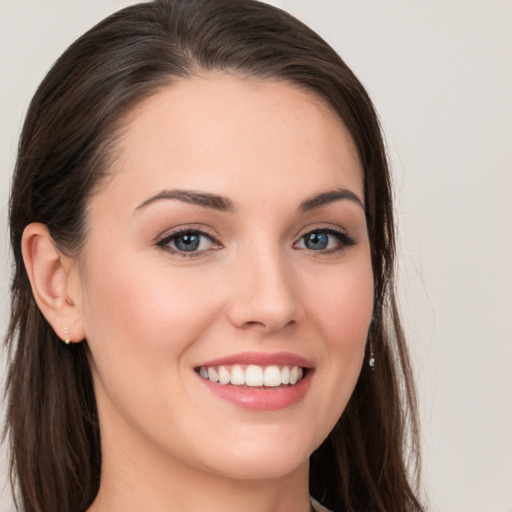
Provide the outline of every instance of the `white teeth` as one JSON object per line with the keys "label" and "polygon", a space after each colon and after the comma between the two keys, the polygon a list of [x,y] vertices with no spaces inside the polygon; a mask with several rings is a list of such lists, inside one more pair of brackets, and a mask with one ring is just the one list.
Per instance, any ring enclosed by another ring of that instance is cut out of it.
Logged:
{"label": "white teeth", "polygon": [[231,384],[234,385],[245,385],[245,371],[238,365],[234,365],[231,370]]}
{"label": "white teeth", "polygon": [[245,378],[247,386],[255,387],[259,387],[263,386],[263,371],[260,366],[252,365],[248,365],[246,372],[246,376]]}
{"label": "white teeth", "polygon": [[245,370],[241,365],[236,364],[231,366],[205,367],[199,367],[199,373],[202,378],[209,380],[214,383],[219,383],[223,385],[229,384],[238,386],[261,387],[278,387],[282,385],[294,385],[302,379],[304,374],[303,368],[296,366],[282,366],[272,365],[264,367],[256,365],[248,365]]}
{"label": "white teeth", "polygon": [[281,385],[281,372],[277,366],[270,366],[265,369],[263,376],[263,382],[264,386],[271,387],[275,387]]}
{"label": "white teeth", "polygon": [[229,383],[231,378],[230,372],[223,366],[220,366],[219,369],[218,373],[219,379],[219,383],[224,385]]}
{"label": "white teeth", "polygon": [[213,368],[208,368],[208,377],[211,382],[218,382],[218,375],[217,371]]}

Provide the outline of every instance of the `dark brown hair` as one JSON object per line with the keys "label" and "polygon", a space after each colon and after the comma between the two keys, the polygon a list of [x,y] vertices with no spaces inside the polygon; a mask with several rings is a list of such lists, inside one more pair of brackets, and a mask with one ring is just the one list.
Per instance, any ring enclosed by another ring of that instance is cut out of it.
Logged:
{"label": "dark brown hair", "polygon": [[390,178],[379,124],[371,102],[360,82],[330,46],[303,24],[281,10],[253,0],[158,0],[129,7],[107,18],[76,41],[54,65],[35,94],[28,111],[20,142],[10,202],[10,229],[15,268],[12,284],[12,311],[7,340],[10,362],[7,384],[9,402],[6,430],[11,450],[11,479],[24,512],[81,512],[89,506],[97,491],[101,466],[100,434],[86,342],[67,346],[61,342],[36,306],[22,259],[21,240],[24,228],[33,221],[46,224],[58,248],[69,254],[78,254],[87,234],[86,204],[108,175],[110,163],[116,155],[116,141],[127,115],[137,104],[161,88],[202,71],[219,70],[255,77],[281,80],[305,88],[320,97],[344,121],[358,149],[364,171],[366,213],[375,283],[375,307],[369,338],[377,363],[373,371],[365,364],[348,406],[330,435],[311,457],[310,493],[334,511],[365,511],[398,512],[422,510],[411,484],[418,475],[418,435],[415,394],[406,347],[398,316],[393,287],[395,244]]}

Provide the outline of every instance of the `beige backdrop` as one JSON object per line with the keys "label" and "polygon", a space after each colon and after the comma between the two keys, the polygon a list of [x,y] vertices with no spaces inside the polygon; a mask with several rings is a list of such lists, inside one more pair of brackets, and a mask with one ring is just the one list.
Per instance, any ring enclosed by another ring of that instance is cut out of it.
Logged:
{"label": "beige backdrop", "polygon": [[[382,118],[394,170],[401,252],[401,293],[404,315],[418,376],[423,429],[424,483],[434,512],[512,512],[512,91],[512,1],[504,0],[283,0],[272,2],[292,12],[319,32],[338,50],[367,87]],[[0,0],[0,224],[5,227],[8,189],[22,119],[30,97],[51,64],[72,40],[107,14],[133,2],[123,0]],[[2,227],[0,242],[0,328],[5,331],[9,275],[8,236]],[[0,512],[13,510],[7,488],[0,497]],[[0,467],[0,482],[6,482],[5,467]]]}

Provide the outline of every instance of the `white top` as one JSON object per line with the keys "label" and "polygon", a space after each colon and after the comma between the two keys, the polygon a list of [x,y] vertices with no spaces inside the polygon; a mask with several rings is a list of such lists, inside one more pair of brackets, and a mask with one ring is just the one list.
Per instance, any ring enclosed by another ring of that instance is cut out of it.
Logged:
{"label": "white top", "polygon": [[311,499],[311,504],[315,512],[333,512],[331,511],[322,505],[316,500],[312,497],[310,497]]}

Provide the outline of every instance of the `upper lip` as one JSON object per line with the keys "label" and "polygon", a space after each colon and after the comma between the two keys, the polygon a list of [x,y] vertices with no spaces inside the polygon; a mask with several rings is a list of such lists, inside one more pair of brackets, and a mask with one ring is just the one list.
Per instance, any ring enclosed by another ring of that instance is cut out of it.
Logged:
{"label": "upper lip", "polygon": [[233,365],[233,364],[267,366],[276,365],[284,365],[299,366],[305,368],[314,368],[314,364],[306,358],[293,353],[287,352],[268,353],[262,352],[245,352],[234,354],[224,357],[211,360],[202,363],[197,367],[207,367]]}

